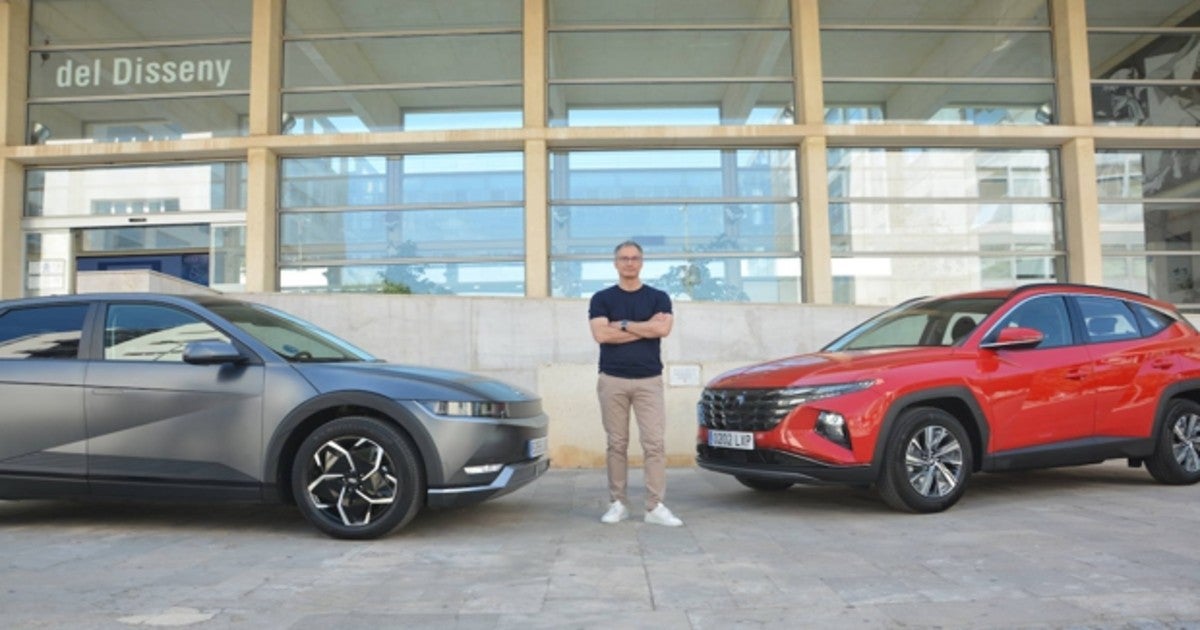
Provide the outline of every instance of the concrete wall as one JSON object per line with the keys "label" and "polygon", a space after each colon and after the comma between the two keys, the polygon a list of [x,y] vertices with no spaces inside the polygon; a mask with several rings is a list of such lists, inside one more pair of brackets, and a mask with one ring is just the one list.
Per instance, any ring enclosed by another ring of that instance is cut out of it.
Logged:
{"label": "concrete wall", "polygon": [[[587,325],[586,299],[488,298],[363,294],[245,294],[237,297],[274,306],[310,321],[389,361],[460,369],[493,376],[539,393],[551,418],[550,452],[556,467],[603,467],[605,443],[595,392],[598,350]],[[670,465],[686,466],[694,463],[695,406],[704,383],[724,371],[745,364],[817,349],[854,324],[879,311],[877,307],[698,303],[676,302],[676,325],[663,345],[668,416],[667,448]],[[640,465],[640,446],[631,446],[631,457]]]}

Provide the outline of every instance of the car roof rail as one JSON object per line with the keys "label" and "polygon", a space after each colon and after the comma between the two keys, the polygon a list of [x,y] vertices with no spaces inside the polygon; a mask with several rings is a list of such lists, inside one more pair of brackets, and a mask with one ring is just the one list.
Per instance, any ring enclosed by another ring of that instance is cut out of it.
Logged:
{"label": "car roof rail", "polygon": [[1052,288],[1066,288],[1099,289],[1119,293],[1123,293],[1132,296],[1154,300],[1149,294],[1131,290],[1106,286],[1081,283],[1033,283],[1015,287],[1010,293],[1008,297],[1012,297],[1024,292],[1037,289]]}

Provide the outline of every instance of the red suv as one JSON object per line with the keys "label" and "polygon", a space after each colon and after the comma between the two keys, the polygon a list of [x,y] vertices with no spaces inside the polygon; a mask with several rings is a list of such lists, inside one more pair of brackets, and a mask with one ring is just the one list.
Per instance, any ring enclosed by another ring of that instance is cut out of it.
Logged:
{"label": "red suv", "polygon": [[910,300],[859,325],[817,353],[786,358],[726,372],[708,384],[698,405],[698,465],[733,476],[755,490],[778,491],[797,483],[875,484],[888,505],[907,512],[938,512],[959,500],[972,473],[1097,463],[1110,458],[1127,458],[1132,467],[1144,464],[1154,479],[1166,484],[1192,484],[1200,480],[1200,333],[1171,305],[1139,294],[1090,286],[1052,284]]}

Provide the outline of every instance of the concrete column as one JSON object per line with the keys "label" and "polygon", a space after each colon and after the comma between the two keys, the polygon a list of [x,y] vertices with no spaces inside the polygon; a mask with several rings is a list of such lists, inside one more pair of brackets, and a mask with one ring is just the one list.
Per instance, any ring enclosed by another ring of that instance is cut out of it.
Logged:
{"label": "concrete column", "polygon": [[530,297],[548,297],[550,293],[548,196],[548,153],[546,141],[541,140],[529,140],[524,145],[525,192],[525,296]]}
{"label": "concrete column", "polygon": [[275,153],[265,148],[250,148],[248,152],[246,227],[246,292],[273,292],[278,290],[278,190],[279,160]]}
{"label": "concrete column", "polygon": [[1098,194],[1096,184],[1096,168],[1095,141],[1091,138],[1077,138],[1067,142],[1061,149],[1062,180],[1064,200],[1064,217],[1068,270],[1067,280],[1072,282],[1098,284],[1103,282]]}
{"label": "concrete column", "polygon": [[797,124],[820,125],[824,123],[824,111],[820,40],[820,28],[818,6],[818,0],[791,0],[792,40],[793,62],[795,77],[795,120]]}
{"label": "concrete column", "polygon": [[833,301],[831,250],[829,233],[826,142],[825,137],[809,137],[802,142],[798,153],[800,172],[801,202],[799,227],[801,236],[803,298],[805,302],[830,305]]}
{"label": "concrete column", "polygon": [[1055,121],[1062,125],[1090,126],[1094,123],[1091,98],[1090,67],[1085,14],[1085,0],[1051,0],[1050,4],[1052,31],[1053,54],[1056,79],[1057,102]]}
{"label": "concrete column", "polygon": [[253,0],[249,110],[249,135],[273,135],[280,133],[281,121],[282,43],[284,4],[283,0]]}
{"label": "concrete column", "polygon": [[546,29],[545,0],[524,0],[523,17],[523,70],[524,128],[544,128],[546,124],[546,78]]}
{"label": "concrete column", "polygon": [[[3,147],[26,145],[25,97],[27,93],[29,9],[29,0],[9,0],[0,4],[0,141]],[[21,297],[24,290],[24,252],[21,225],[23,215],[24,167],[15,161],[5,159],[0,162],[0,298]]]}

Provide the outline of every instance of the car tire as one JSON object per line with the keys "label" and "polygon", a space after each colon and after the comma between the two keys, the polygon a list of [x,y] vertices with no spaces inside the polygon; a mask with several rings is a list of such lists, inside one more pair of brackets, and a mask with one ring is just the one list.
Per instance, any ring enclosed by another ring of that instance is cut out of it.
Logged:
{"label": "car tire", "polygon": [[1176,485],[1193,484],[1200,480],[1200,404],[1189,400],[1179,399],[1170,403],[1157,432],[1154,453],[1145,460],[1146,467],[1154,479],[1160,483]]}
{"label": "car tire", "polygon": [[793,482],[740,476],[736,476],[736,480],[744,486],[757,491],[770,492],[777,492],[785,490],[794,485]]}
{"label": "car tire", "polygon": [[376,418],[355,416],[339,418],[319,427],[302,442],[294,459],[291,478],[293,494],[300,510],[315,527],[330,536],[345,539],[370,539],[385,535],[403,526],[413,519],[421,507],[424,493],[424,480],[417,450],[397,428]]}
{"label": "car tire", "polygon": [[957,502],[965,490],[973,465],[973,456],[968,435],[956,418],[943,410],[930,407],[916,407],[903,412],[897,420],[889,442],[884,446],[881,478],[878,484],[880,495],[887,504],[897,510],[918,513],[930,513],[943,511]]}

